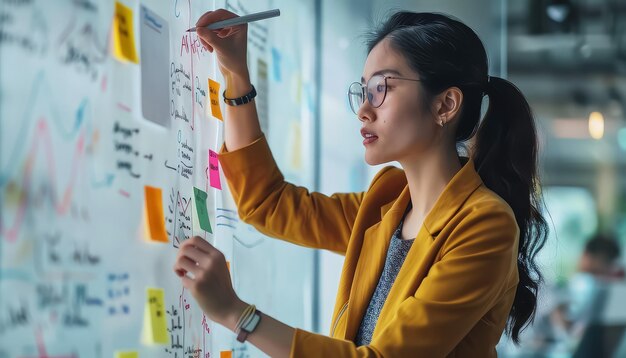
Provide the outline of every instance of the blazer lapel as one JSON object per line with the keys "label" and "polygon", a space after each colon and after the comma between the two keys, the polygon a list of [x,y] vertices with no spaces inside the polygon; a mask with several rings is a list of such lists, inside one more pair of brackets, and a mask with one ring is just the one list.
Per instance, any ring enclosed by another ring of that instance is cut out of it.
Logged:
{"label": "blazer lapel", "polygon": [[369,303],[374,290],[378,282],[383,269],[390,240],[401,219],[410,200],[410,195],[407,185],[398,198],[398,199],[381,207],[382,221],[365,230],[361,254],[355,272],[353,284],[351,288],[350,297],[347,309],[347,324],[345,338],[352,341],[355,337],[365,311]]}
{"label": "blazer lapel", "polygon": [[381,220],[383,219],[385,215],[391,208],[396,201],[397,200],[394,200],[386,204],[381,207]]}
{"label": "blazer lapel", "polygon": [[456,213],[473,192],[481,185],[482,181],[474,168],[473,162],[467,158],[461,158],[464,165],[448,184],[425,219],[387,297],[386,301],[381,310],[374,334],[385,327],[388,322],[393,318],[393,313],[406,297],[414,295],[421,283],[428,273],[445,241],[437,239],[437,235]]}

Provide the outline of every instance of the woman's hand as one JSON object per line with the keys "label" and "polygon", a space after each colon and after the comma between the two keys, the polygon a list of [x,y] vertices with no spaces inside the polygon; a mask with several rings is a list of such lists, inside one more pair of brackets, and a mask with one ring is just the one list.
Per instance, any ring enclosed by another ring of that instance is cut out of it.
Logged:
{"label": "woman's hand", "polygon": [[184,287],[189,290],[207,316],[212,320],[233,330],[240,315],[246,307],[245,303],[239,299],[232,286],[231,278],[224,255],[201,237],[196,236],[181,243],[173,270],[181,278]]}
{"label": "woman's hand", "polygon": [[[241,301],[233,290],[229,271],[223,254],[201,237],[196,236],[181,243],[174,267],[174,271],[182,278],[183,286],[189,290],[207,316],[212,320],[233,331],[239,318],[247,306],[245,302]],[[264,314],[263,318],[255,331],[249,337],[249,341],[271,357],[286,357],[290,355],[295,329]],[[193,278],[187,277],[189,273]]]}
{"label": "woman's hand", "polygon": [[203,27],[215,22],[239,16],[224,9],[219,9],[214,11],[210,11],[202,15],[196,23],[196,27],[200,27],[195,31],[199,37],[202,44],[211,52],[215,51],[216,53],[220,70],[225,77],[233,75],[239,77],[245,77],[248,75],[247,60],[247,24],[240,25],[216,30],[209,30]]}

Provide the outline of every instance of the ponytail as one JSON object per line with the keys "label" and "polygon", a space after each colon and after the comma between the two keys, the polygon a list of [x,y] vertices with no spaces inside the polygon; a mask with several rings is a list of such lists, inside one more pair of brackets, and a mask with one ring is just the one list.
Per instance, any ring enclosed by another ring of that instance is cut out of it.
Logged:
{"label": "ponytail", "polygon": [[478,172],[486,186],[505,200],[513,209],[520,232],[518,262],[519,282],[507,325],[506,330],[515,343],[519,343],[519,332],[533,320],[537,305],[537,290],[543,279],[534,258],[547,241],[548,226],[540,211],[541,196],[537,174],[538,158],[538,143],[536,129],[530,107],[520,90],[512,83],[502,78],[490,77],[483,92],[489,97],[489,107],[478,129],[473,150],[473,158]]}

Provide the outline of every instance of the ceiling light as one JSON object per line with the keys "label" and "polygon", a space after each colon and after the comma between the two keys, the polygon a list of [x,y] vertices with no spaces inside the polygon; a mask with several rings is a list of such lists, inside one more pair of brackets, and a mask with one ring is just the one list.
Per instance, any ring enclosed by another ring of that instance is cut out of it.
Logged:
{"label": "ceiling light", "polygon": [[560,23],[564,22],[569,14],[570,10],[570,6],[565,4],[554,4],[552,5],[548,5],[546,11],[549,18],[554,21]]}
{"label": "ceiling light", "polygon": [[589,132],[592,138],[598,140],[602,138],[604,133],[604,118],[601,112],[592,112],[589,116]]}

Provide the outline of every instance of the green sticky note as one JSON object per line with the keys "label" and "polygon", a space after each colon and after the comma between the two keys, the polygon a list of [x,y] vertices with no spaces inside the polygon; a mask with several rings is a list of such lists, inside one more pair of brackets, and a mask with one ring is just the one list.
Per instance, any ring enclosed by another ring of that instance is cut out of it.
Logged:
{"label": "green sticky note", "polygon": [[202,229],[212,234],[212,230],[208,215],[207,207],[206,202],[208,195],[207,193],[195,187],[194,188],[194,198],[195,196],[196,209],[201,229]]}

